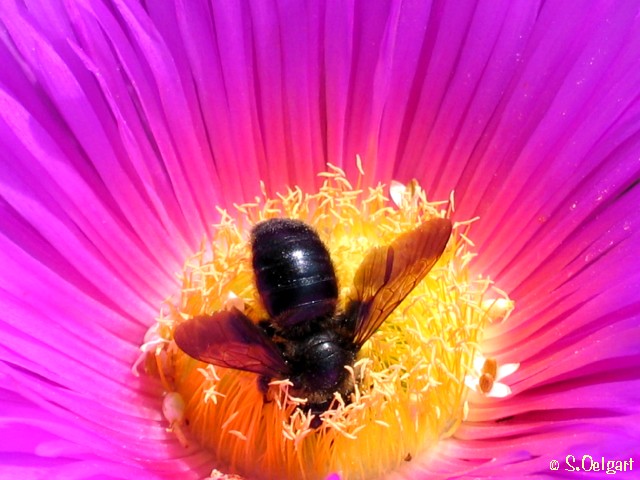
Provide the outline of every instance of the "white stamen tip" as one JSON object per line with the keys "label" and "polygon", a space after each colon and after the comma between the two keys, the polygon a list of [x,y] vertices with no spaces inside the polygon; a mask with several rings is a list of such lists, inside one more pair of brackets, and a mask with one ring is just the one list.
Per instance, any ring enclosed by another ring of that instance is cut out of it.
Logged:
{"label": "white stamen tip", "polygon": [[235,293],[229,292],[228,296],[223,305],[224,310],[230,310],[231,308],[235,308],[241,312],[244,312],[244,306],[245,308],[244,300],[236,295]]}
{"label": "white stamen tip", "polygon": [[518,370],[520,363],[514,363],[498,365],[495,358],[485,358],[482,354],[478,354],[474,357],[473,364],[473,374],[465,376],[465,385],[475,392],[487,397],[498,398],[503,398],[510,395],[512,391],[509,386],[500,381]]}
{"label": "white stamen tip", "polygon": [[481,306],[487,313],[492,322],[501,321],[506,319],[514,308],[514,303],[512,300],[504,298],[499,298],[495,299],[486,299],[482,302]]}
{"label": "white stamen tip", "polygon": [[163,414],[169,423],[172,425],[177,422],[181,422],[183,420],[184,416],[185,405],[184,400],[180,394],[176,392],[169,392],[164,396],[162,407]]}
{"label": "white stamen tip", "polygon": [[389,191],[390,196],[392,201],[394,202],[396,206],[401,207],[403,204],[403,200],[405,193],[407,189],[406,185],[396,180],[392,180],[390,184]]}

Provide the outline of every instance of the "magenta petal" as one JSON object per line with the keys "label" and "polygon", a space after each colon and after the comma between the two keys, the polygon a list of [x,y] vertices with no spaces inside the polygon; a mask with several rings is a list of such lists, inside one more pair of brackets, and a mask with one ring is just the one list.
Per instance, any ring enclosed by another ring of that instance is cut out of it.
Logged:
{"label": "magenta petal", "polygon": [[356,180],[355,155],[361,155],[367,176],[361,185],[418,178],[432,200],[445,199],[455,190],[455,221],[479,216],[470,233],[480,253],[472,267],[508,291],[518,307],[508,321],[490,326],[482,352],[521,366],[509,379],[513,394],[499,401],[471,396],[468,421],[428,459],[417,458],[398,476],[417,477],[546,477],[551,459],[586,453],[624,459],[640,444],[640,255],[640,68],[640,8],[636,2],[533,2],[529,1],[433,2],[390,0],[386,2],[240,2],[89,0],[8,2],[0,2],[0,329],[0,478],[202,478],[212,469],[209,454],[180,446],[160,414],[160,386],[135,377],[130,371],[147,328],[153,323],[163,300],[180,288],[175,274],[220,217],[217,208],[254,200],[261,192],[260,180],[269,194],[295,184],[311,191],[327,161],[343,167]]}

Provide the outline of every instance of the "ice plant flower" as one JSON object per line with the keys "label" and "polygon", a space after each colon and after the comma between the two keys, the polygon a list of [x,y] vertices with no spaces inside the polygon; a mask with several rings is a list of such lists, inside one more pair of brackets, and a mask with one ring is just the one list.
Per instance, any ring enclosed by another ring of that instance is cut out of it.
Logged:
{"label": "ice plant flower", "polygon": [[[380,271],[366,269],[366,280],[355,282],[356,272],[371,248],[388,245],[401,234],[441,216],[452,215],[450,203],[429,203],[416,181],[399,193],[394,187],[395,206],[388,200],[383,184],[365,191],[354,188],[341,170],[330,165],[320,192],[307,195],[297,189],[273,198],[258,198],[254,202],[237,206],[235,214],[224,212],[221,223],[213,227],[212,242],[186,261],[180,289],[150,331],[156,338],[142,346],[143,372],[160,377],[165,391],[165,416],[185,446],[196,441],[231,471],[254,478],[322,478],[338,470],[344,478],[375,478],[394,470],[412,457],[424,454],[453,433],[467,413],[465,377],[472,369],[485,326],[498,315],[505,317],[511,309],[509,299],[487,278],[473,278],[468,269],[472,257],[466,237],[469,223],[456,223],[447,247],[424,281],[417,284],[364,346],[353,366],[346,366],[354,384],[354,393],[335,392],[332,406],[323,412],[304,409],[309,399],[291,394],[292,382],[286,378],[266,378],[270,388],[261,387],[257,375],[229,367],[258,363],[273,368],[249,334],[229,326],[212,332],[199,326],[190,333],[217,343],[200,351],[213,365],[196,361],[173,343],[175,327],[190,319],[238,307],[257,323],[269,317],[261,303],[254,282],[246,229],[265,219],[279,217],[302,219],[315,228],[328,247],[342,292],[338,298],[341,311],[347,311],[346,297],[354,298],[353,290],[378,291],[375,298],[384,298],[381,308],[387,308],[392,290],[384,290],[385,270],[422,245],[411,244],[395,249]],[[409,272],[397,290],[414,284]],[[507,312],[496,308],[498,302],[508,304]],[[208,345],[200,339],[192,345]],[[494,370],[496,381],[503,378]],[[310,306],[304,314],[314,314]],[[496,382],[496,390],[505,385]]]}
{"label": "ice plant flower", "polygon": [[[357,190],[400,181],[388,195],[392,211],[380,223],[411,210],[418,185],[430,202],[453,199],[443,210],[458,225],[452,245],[466,245],[474,255],[465,266],[471,279],[490,279],[507,295],[480,299],[481,331],[441,373],[460,386],[449,429],[414,429],[415,437],[372,435],[378,445],[370,450],[389,478],[544,476],[556,460],[561,471],[630,466],[640,442],[640,269],[638,265],[640,205],[640,4],[636,2],[402,2],[205,2],[85,0],[20,2],[0,1],[0,339],[0,473],[1,477],[231,478],[238,465],[226,465],[241,456],[242,435],[253,443],[271,441],[277,433],[238,428],[227,417],[229,437],[198,435],[191,423],[194,406],[180,379],[167,376],[182,358],[171,341],[171,327],[192,307],[183,305],[185,261],[214,241],[220,226],[243,219],[235,208],[288,191],[318,192],[328,162],[343,169],[347,179],[358,179],[357,155],[367,175]],[[199,365],[184,377],[211,380],[206,405],[223,405],[223,371]],[[465,377],[488,375],[497,381],[500,366],[518,363],[519,368],[501,381],[512,393],[496,399],[489,385],[465,388]],[[255,308],[246,274],[207,310],[232,305]],[[386,461],[384,442],[422,444],[396,464]],[[330,478],[360,478],[362,458],[354,466],[339,461]],[[432,285],[456,258],[450,248],[426,283]],[[416,399],[418,425],[443,418],[422,413],[430,405]],[[303,417],[292,412],[288,423],[294,443]],[[351,263],[339,261],[335,264],[347,285]],[[355,427],[388,429],[374,418]],[[437,376],[425,391],[435,393],[443,381]],[[375,348],[400,348],[402,342],[380,342]],[[427,369],[453,357],[428,358]],[[229,279],[247,267],[230,265]],[[313,431],[297,442],[308,448]],[[327,447],[321,458],[342,453]],[[480,370],[473,368],[473,358],[483,359]]]}

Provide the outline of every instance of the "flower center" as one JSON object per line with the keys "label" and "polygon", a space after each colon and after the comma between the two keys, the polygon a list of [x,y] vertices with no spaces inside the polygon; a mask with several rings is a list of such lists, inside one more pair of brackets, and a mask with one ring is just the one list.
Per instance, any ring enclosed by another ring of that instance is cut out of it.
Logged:
{"label": "flower center", "polygon": [[255,286],[248,235],[252,225],[264,219],[278,217],[299,218],[314,227],[330,252],[340,289],[339,310],[352,286],[354,273],[371,247],[389,244],[399,235],[432,218],[451,214],[451,202],[429,203],[416,182],[405,188],[393,185],[390,202],[383,185],[364,191],[352,187],[341,170],[331,167],[318,194],[304,194],[297,188],[274,199],[266,198],[237,208],[237,221],[223,211],[220,224],[215,226],[214,240],[185,263],[180,295],[168,302],[156,328],[158,345],[146,359],[146,369],[159,375],[167,391],[165,415],[183,443],[195,442],[215,455],[217,469],[253,478],[323,478],[336,471],[344,478],[375,478],[420,455],[426,455],[440,440],[453,434],[467,412],[465,378],[471,373],[484,327],[494,316],[495,297],[511,306],[506,296],[486,278],[472,278],[468,270],[472,245],[466,236],[470,222],[456,224],[446,250],[431,271],[403,301],[359,351],[353,367],[346,366],[355,384],[349,399],[337,395],[330,408],[322,413],[304,410],[305,400],[290,395],[290,380],[273,380],[268,384],[258,374],[201,363],[182,352],[172,340],[175,327],[190,318],[236,307],[255,323],[268,318]]}

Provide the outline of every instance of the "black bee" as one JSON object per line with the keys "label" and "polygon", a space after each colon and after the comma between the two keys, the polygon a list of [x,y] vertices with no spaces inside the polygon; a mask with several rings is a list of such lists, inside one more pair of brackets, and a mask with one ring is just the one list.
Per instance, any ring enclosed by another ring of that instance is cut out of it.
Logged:
{"label": "black bee", "polygon": [[387,246],[373,248],[367,254],[355,274],[352,288],[344,312],[337,312],[338,288],[334,267],[326,247],[312,228],[301,221],[289,219],[272,219],[257,224],[252,231],[251,242],[256,286],[270,318],[257,324],[237,309],[197,316],[178,325],[173,336],[177,345],[191,357],[214,365],[257,373],[262,376],[263,386],[271,379],[290,379],[293,384],[291,393],[298,397],[307,398],[306,408],[317,413],[328,409],[337,391],[347,402],[354,388],[353,378],[344,366],[352,366],[360,349],[391,313],[425,276],[440,257],[450,237],[452,227],[449,219],[435,218],[400,236]]}

